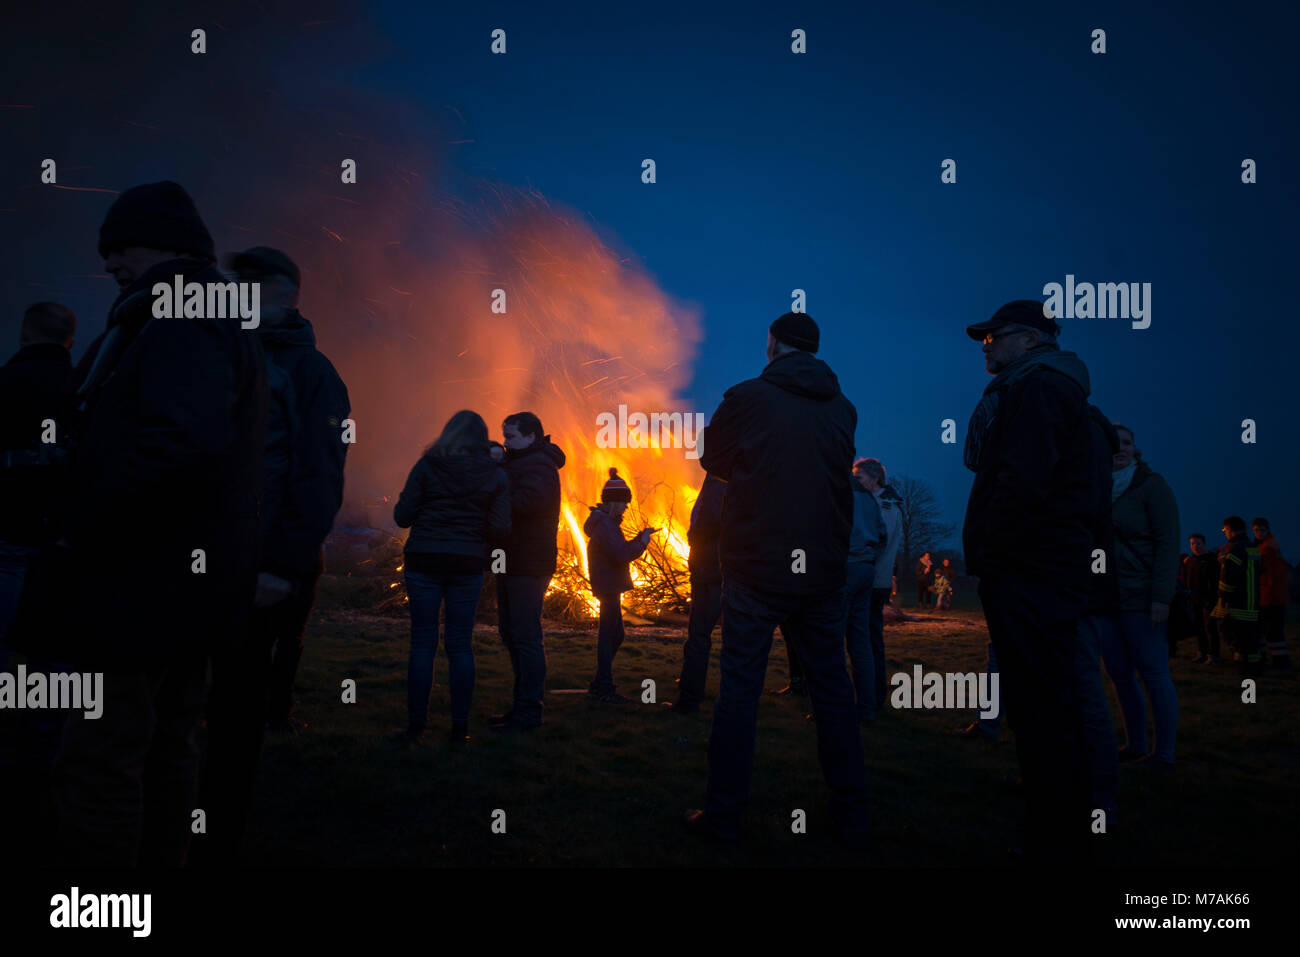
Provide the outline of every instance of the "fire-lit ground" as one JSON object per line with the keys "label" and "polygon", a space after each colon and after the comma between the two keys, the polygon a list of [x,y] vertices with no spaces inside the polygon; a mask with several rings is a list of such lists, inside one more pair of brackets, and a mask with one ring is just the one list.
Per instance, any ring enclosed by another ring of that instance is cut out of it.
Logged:
{"label": "fire-lit ground", "polygon": [[[888,711],[863,735],[876,818],[877,851],[864,860],[839,848],[827,832],[827,795],[816,760],[815,728],[796,703],[766,696],[761,707],[752,812],[743,846],[723,850],[694,843],[679,832],[678,814],[703,798],[709,714],[718,679],[716,631],[707,703],[700,717],[679,718],[660,705],[589,706],[581,695],[547,694],[546,728],[531,736],[504,739],[486,730],[488,715],[505,707],[511,679],[507,658],[491,625],[479,625],[475,634],[477,679],[469,750],[449,752],[440,741],[448,704],[443,651],[439,650],[428,740],[410,752],[389,744],[388,735],[405,725],[405,671],[410,627],[404,617],[349,610],[349,591],[360,583],[327,576],[311,623],[299,683],[299,714],[310,726],[294,739],[268,739],[247,858],[259,866],[436,865],[911,865],[1001,867],[1016,833],[1020,799],[1007,783],[1016,770],[1012,736],[993,746],[956,739],[950,732],[970,715],[938,711]],[[1263,679],[1260,693],[1276,697],[1269,711],[1239,705],[1239,683],[1230,673],[1199,668],[1180,656],[1173,669],[1182,707],[1177,778],[1151,780],[1125,768],[1120,793],[1124,847],[1108,860],[1130,865],[1282,864],[1300,851],[1289,818],[1300,799],[1300,770],[1292,738],[1300,713],[1295,677]],[[890,670],[978,671],[984,664],[986,633],[978,610],[961,608],[886,628]],[[656,680],[660,699],[671,700],[680,663],[681,628],[632,626],[613,670],[623,692],[632,697],[644,677]],[[547,623],[548,690],[585,688],[595,667],[594,626]],[[775,639],[766,682],[770,690],[786,684],[784,647]],[[339,682],[349,676],[359,682],[356,705],[339,703]],[[790,812],[798,807],[808,812],[808,834],[791,835]],[[508,835],[492,835],[489,816],[499,807],[507,812]],[[1293,609],[1290,641],[1299,637]]]}

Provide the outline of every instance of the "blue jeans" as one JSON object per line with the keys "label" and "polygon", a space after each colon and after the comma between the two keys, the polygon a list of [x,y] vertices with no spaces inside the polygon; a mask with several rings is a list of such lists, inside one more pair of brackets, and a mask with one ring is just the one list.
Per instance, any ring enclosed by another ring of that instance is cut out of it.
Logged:
{"label": "blue jeans", "polygon": [[531,726],[541,725],[546,666],[541,619],[545,594],[550,582],[550,577],[510,575],[497,575],[497,588],[499,633],[509,653],[514,675],[514,686],[511,710],[514,723]]}
{"label": "blue jeans", "polygon": [[875,708],[877,712],[885,706],[888,684],[886,674],[886,664],[883,637],[884,626],[883,609],[890,601],[892,589],[888,587],[880,587],[871,589],[869,622],[872,653],[874,669],[875,695]]}
{"label": "blue jeans", "polygon": [[843,631],[845,588],[817,596],[788,596],[755,591],[732,579],[724,582],[720,689],[714,710],[709,746],[709,769],[705,815],[714,830],[725,836],[737,836],[741,818],[749,802],[758,710],[775,627],[788,620],[794,627],[786,631],[805,670],[816,721],[819,760],[826,781],[833,793],[833,814],[839,830],[856,836],[867,833],[869,813],[865,767],[852,685],[845,666]]}
{"label": "blue jeans", "polygon": [[721,616],[722,604],[722,585],[691,579],[691,600],[688,627],[688,636],[683,649],[683,660],[678,693],[678,703],[685,708],[697,706],[704,699],[712,632]]}
{"label": "blue jeans", "polygon": [[1078,666],[1079,670],[1079,693],[1082,710],[1082,745],[1090,770],[1093,807],[1106,811],[1108,832],[1114,828],[1117,811],[1118,761],[1113,723],[1104,690],[1101,673],[1100,650],[1117,628],[1114,617],[1097,615],[1082,615],[1079,620]]}
{"label": "blue jeans", "polygon": [[870,624],[872,595],[875,573],[874,564],[866,562],[852,562],[847,564],[846,591],[845,634],[859,719],[873,720],[876,710],[876,692],[875,665]]}
{"label": "blue jeans", "polygon": [[412,621],[411,647],[408,664],[408,715],[411,728],[423,728],[427,722],[429,697],[433,683],[434,659],[438,638],[440,606],[446,603],[446,651],[449,663],[452,724],[468,725],[475,676],[472,637],[475,614],[483,580],[483,573],[434,575],[407,570],[404,574]]}
{"label": "blue jeans", "polygon": [[1154,713],[1156,742],[1153,754],[1157,760],[1173,763],[1178,716],[1178,701],[1169,668],[1168,650],[1163,627],[1152,626],[1148,612],[1120,612],[1116,628],[1102,635],[1101,652],[1106,671],[1113,682],[1123,715],[1126,738],[1125,750],[1141,753],[1147,753],[1146,702],[1137,679],[1141,678]]}

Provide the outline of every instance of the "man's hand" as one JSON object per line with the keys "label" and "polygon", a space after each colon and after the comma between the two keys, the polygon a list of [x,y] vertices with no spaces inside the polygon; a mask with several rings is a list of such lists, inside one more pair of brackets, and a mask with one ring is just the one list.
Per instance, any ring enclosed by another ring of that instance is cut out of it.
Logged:
{"label": "man's hand", "polygon": [[494,443],[490,446],[489,453],[494,462],[502,462],[505,455],[505,450],[503,446]]}
{"label": "man's hand", "polygon": [[1166,624],[1169,618],[1169,605],[1152,601],[1150,608],[1150,620],[1152,625],[1157,627]]}
{"label": "man's hand", "polygon": [[258,575],[254,601],[255,607],[268,607],[286,599],[292,594],[293,586],[290,581],[268,573],[263,572]]}

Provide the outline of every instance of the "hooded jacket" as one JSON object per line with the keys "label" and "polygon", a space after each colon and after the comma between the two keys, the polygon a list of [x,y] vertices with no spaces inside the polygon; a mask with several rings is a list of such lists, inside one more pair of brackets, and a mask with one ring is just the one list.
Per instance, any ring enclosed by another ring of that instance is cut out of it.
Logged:
{"label": "hooded jacket", "polygon": [[275,510],[267,517],[260,564],[263,570],[291,579],[308,576],[320,566],[320,548],[330,529],[343,500],[345,458],[349,444],[343,442],[343,422],[351,412],[347,389],[331,362],[317,349],[313,326],[296,310],[282,324],[262,324],[257,331],[269,361],[288,378],[292,395],[282,398],[277,390],[268,426],[267,498]]}
{"label": "hooded jacket", "polygon": [[72,580],[32,583],[32,609],[65,605],[63,655],[83,666],[151,667],[243,639],[255,586],[267,390],[265,360],[255,332],[241,329],[238,319],[153,319],[153,284],[181,274],[186,282],[222,282],[226,278],[207,261],[180,259],[158,264],[122,290],[110,311],[106,331],[88,348],[87,376],[79,395],[80,420],[68,475],[66,531]]}
{"label": "hooded jacket", "polygon": [[828,364],[809,353],[798,351],[778,356],[756,377],[729,388],[705,431],[701,463],[705,470],[728,483],[723,509],[720,553],[724,579],[737,581],[751,589],[791,595],[821,595],[844,586],[853,514],[851,475],[857,414]]}
{"label": "hooded jacket", "polygon": [[1180,526],[1175,498],[1167,483],[1144,462],[1139,460],[1129,487],[1112,503],[1112,516],[1115,538],[1115,552],[1121,611],[1148,611],[1152,603],[1173,604],[1179,561]]}
{"label": "hooded jacket", "polygon": [[561,504],[561,490],[558,471],[566,462],[566,455],[547,435],[536,438],[532,444],[522,449],[507,449],[503,463],[504,471],[509,483],[511,532],[498,543],[505,549],[506,574],[524,576],[549,578],[554,575],[557,558],[557,537]]}
{"label": "hooded jacket", "polygon": [[439,456],[430,451],[426,452],[412,469],[394,509],[394,521],[399,527],[412,528],[403,551],[411,553],[476,556],[487,561],[489,541],[505,538],[511,531],[509,487],[504,471],[484,451],[476,453]]}
{"label": "hooded jacket", "polygon": [[872,565],[874,570],[877,553],[883,550],[886,543],[887,531],[879,504],[872,494],[855,483],[853,485],[853,522],[851,531],[848,563],[863,563]]}
{"label": "hooded jacket", "polygon": [[1095,479],[1087,399],[1090,389],[1086,366],[1075,354],[1044,346],[1025,355],[1026,365],[1007,378],[997,377],[986,390],[981,407],[996,393],[996,410],[978,442],[978,463],[963,527],[963,543],[967,573],[981,577],[1012,576],[1058,584],[1083,594],[1088,590]]}
{"label": "hooded jacket", "polygon": [[875,561],[875,575],[873,587],[879,589],[892,589],[895,562],[901,542],[901,512],[895,499],[887,493],[885,488],[873,494],[880,509],[886,532],[885,544],[877,550]]}
{"label": "hooded jacket", "polygon": [[621,523],[611,516],[605,504],[592,507],[584,525],[584,533],[589,537],[588,556],[588,573],[593,595],[602,600],[616,599],[619,594],[634,587],[630,575],[630,563],[642,555],[648,546],[636,539],[626,540],[621,530]]}

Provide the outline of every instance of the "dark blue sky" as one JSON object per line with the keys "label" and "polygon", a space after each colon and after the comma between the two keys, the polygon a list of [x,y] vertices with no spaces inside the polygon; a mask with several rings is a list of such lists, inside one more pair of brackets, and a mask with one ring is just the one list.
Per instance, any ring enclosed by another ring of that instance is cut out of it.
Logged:
{"label": "dark blue sky", "polygon": [[[88,184],[116,188],[168,175],[201,197],[233,191],[249,172],[237,116],[202,125],[238,70],[256,67],[278,75],[267,102],[310,103],[327,124],[338,87],[384,105],[412,141],[451,140],[447,173],[533,186],[552,201],[582,210],[607,242],[643,265],[668,294],[699,309],[705,331],[687,398],[709,415],[728,386],[761,371],[766,328],[801,287],[822,330],[823,351],[859,412],[858,451],[936,485],[947,520],[959,524],[971,482],[958,445],[940,444],[941,419],[964,425],[987,380],[979,348],[962,330],[1012,298],[1041,298],[1045,282],[1151,282],[1152,326],[1139,332],[1122,319],[1067,320],[1062,342],[1090,365],[1096,404],[1133,428],[1147,459],[1173,486],[1186,530],[1217,531],[1225,514],[1269,515],[1290,559],[1300,555],[1294,379],[1299,338],[1292,303],[1297,245],[1296,5],[1228,7],[1191,4],[834,5],[468,4],[379,3],[366,6],[327,3],[255,5],[265,23],[221,10],[28,12],[33,24],[9,34],[7,103],[36,103],[35,115],[6,110],[5,183],[31,184],[33,163],[59,149]],[[99,329],[113,289],[98,273],[92,237],[110,197],[12,186],[3,207],[5,335],[28,300],[50,296],[69,302],[85,320],[81,348]],[[215,18],[212,55],[201,75],[176,37]],[[507,29],[508,54],[489,55],[490,31]],[[1241,419],[1257,420],[1258,445],[1240,443]],[[808,54],[790,53],[790,31],[807,30]],[[1258,162],[1258,184],[1239,182],[1244,157]],[[656,159],[658,183],[640,183],[642,158]],[[942,159],[957,160],[957,184],[940,183]],[[1108,53],[1092,55],[1090,32],[1106,29]],[[209,130],[214,149],[193,145]]]}
{"label": "dark blue sky", "polygon": [[[1147,460],[1170,480],[1186,530],[1201,529],[1215,541],[1224,514],[1268,514],[1292,558],[1300,553],[1294,380],[1299,339],[1291,306],[1297,247],[1295,5],[1255,8],[1240,17],[1221,6],[1129,4],[864,5],[744,4],[716,14],[696,5],[567,5],[564,13],[493,6],[464,15],[394,3],[377,7],[378,22],[393,48],[356,81],[461,112],[459,166],[536,188],[587,212],[611,240],[640,259],[668,292],[702,307],[705,333],[691,397],[709,414],[727,386],[762,369],[766,323],[788,308],[791,288],[808,291],[807,311],[822,325],[823,351],[859,411],[858,450],[936,484],[948,520],[960,521],[970,483],[958,446],[941,445],[939,422],[954,417],[961,432],[988,374],[963,328],[1011,298],[1040,298],[1046,281],[1151,282],[1152,325],[1143,331],[1118,318],[1067,321],[1062,344],[1083,356],[1093,374],[1094,400],[1107,414],[1132,426]],[[486,57],[489,32],[507,29],[508,55]],[[1242,185],[1239,165],[1246,156],[1258,162],[1258,184]],[[790,53],[790,30],[807,30],[808,54]],[[640,183],[641,158],[657,160],[658,183]],[[957,160],[957,184],[940,184],[940,162]],[[1240,442],[1243,418],[1258,422],[1258,444]],[[1106,29],[1107,53],[1091,54],[1091,31]]]}

